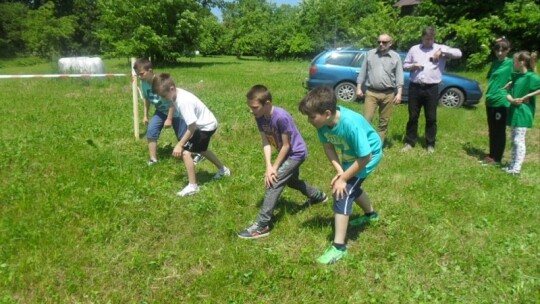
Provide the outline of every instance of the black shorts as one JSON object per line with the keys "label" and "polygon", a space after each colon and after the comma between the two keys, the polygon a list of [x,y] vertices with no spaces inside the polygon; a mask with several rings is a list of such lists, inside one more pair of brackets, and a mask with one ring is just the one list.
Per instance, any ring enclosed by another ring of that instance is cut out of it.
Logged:
{"label": "black shorts", "polygon": [[191,138],[187,141],[183,148],[188,151],[198,153],[207,151],[209,143],[211,137],[216,131],[217,130],[207,131],[201,131],[197,128]]}

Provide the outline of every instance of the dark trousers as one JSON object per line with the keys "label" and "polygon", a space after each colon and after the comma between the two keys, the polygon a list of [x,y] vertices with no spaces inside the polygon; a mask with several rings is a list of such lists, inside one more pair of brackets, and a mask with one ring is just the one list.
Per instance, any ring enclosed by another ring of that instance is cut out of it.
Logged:
{"label": "dark trousers", "polygon": [[408,106],[409,118],[406,129],[406,143],[412,146],[416,145],[418,134],[418,120],[422,107],[424,107],[424,113],[426,122],[425,129],[425,133],[426,145],[435,147],[437,128],[438,85],[439,84],[422,85],[411,83],[409,88],[408,101]]}
{"label": "dark trousers", "polygon": [[505,148],[506,144],[506,131],[507,107],[491,107],[487,106],[486,109],[488,126],[489,138],[489,157],[493,159],[496,162],[501,162]]}

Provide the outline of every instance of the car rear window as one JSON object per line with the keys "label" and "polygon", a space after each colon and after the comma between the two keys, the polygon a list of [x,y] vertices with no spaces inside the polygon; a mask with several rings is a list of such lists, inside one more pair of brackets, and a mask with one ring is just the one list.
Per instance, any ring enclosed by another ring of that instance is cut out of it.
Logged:
{"label": "car rear window", "polygon": [[327,58],[326,64],[329,64],[343,66],[350,66],[357,53],[341,52],[335,52]]}

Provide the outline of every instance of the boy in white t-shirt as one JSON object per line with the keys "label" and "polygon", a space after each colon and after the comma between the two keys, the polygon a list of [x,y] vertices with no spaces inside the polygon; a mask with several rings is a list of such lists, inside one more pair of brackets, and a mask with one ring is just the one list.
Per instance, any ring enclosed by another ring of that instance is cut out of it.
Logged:
{"label": "boy in white t-shirt", "polygon": [[175,157],[182,158],[187,171],[189,183],[185,188],[176,194],[182,196],[192,195],[200,191],[197,183],[194,164],[191,154],[193,152],[200,153],[217,167],[218,171],[214,178],[219,179],[225,176],[230,176],[230,170],[224,166],[214,153],[207,149],[211,137],[216,131],[218,124],[215,117],[202,101],[193,94],[177,87],[169,74],[163,73],[155,76],[152,85],[152,90],[161,97],[172,102],[188,126],[186,131],[175,147],[172,154]]}

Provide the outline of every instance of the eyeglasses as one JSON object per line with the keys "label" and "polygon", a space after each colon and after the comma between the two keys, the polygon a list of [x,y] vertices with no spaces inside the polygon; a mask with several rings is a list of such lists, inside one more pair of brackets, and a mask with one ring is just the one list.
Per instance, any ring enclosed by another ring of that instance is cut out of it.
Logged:
{"label": "eyeglasses", "polygon": [[389,41],[378,41],[378,44],[382,44],[381,43],[385,45],[389,43],[390,41],[391,43],[390,39]]}

